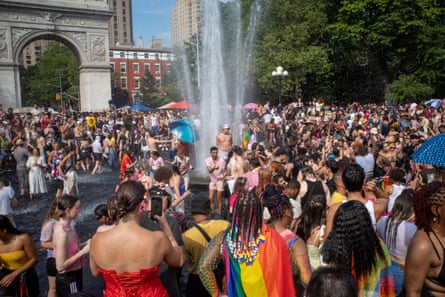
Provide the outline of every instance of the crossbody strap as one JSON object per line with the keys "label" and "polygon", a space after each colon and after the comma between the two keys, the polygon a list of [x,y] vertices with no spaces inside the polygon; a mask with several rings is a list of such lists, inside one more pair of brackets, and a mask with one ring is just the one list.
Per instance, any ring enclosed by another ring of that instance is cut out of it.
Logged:
{"label": "crossbody strap", "polygon": [[209,235],[204,231],[202,227],[197,224],[195,226],[199,231],[205,238],[208,241],[206,242],[210,242],[211,239]]}

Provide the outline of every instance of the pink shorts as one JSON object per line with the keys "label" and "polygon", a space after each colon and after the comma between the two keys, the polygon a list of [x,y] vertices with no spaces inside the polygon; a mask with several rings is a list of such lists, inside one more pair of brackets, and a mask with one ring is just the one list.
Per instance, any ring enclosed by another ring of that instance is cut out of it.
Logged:
{"label": "pink shorts", "polygon": [[216,190],[218,192],[223,192],[224,190],[224,185],[222,180],[220,181],[214,181],[216,182],[211,181],[209,184],[209,190]]}

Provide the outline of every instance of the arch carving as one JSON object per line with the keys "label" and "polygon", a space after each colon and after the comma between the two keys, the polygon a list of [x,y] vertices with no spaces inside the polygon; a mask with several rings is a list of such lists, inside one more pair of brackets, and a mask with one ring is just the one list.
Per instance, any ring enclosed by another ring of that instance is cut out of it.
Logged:
{"label": "arch carving", "polygon": [[111,88],[109,59],[107,54],[109,50],[108,29],[109,18],[113,15],[106,2],[95,0],[73,0],[69,1],[61,0],[33,1],[30,4],[28,0],[6,0],[0,2],[0,80],[4,83],[0,84],[0,101],[5,102],[4,106],[11,107],[21,107],[21,94],[19,66],[20,55],[26,45],[35,40],[42,39],[52,39],[57,40],[65,44],[75,53],[79,61],[80,93],[81,109],[94,111],[106,108],[111,97]]}

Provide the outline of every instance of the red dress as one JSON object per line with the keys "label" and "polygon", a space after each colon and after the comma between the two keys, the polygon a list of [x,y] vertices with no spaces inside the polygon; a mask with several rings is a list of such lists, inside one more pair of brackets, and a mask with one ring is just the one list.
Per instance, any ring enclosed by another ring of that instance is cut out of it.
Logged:
{"label": "red dress", "polygon": [[151,268],[142,269],[138,272],[127,272],[117,273],[113,270],[106,270],[98,268],[104,279],[105,283],[105,288],[103,297],[168,297],[168,293],[163,286],[158,276],[159,265]]}

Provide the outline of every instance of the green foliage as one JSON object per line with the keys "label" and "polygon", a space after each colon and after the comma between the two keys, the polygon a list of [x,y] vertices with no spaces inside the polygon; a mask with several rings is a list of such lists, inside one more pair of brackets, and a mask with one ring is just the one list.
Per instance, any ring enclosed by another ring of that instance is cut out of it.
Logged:
{"label": "green foliage", "polygon": [[62,43],[54,41],[50,41],[46,50],[42,55],[39,62],[35,66],[31,66],[27,68],[22,67],[20,71],[22,86],[22,93],[24,97],[24,105],[36,103],[42,106],[49,106],[56,107],[61,103],[55,100],[55,96],[61,89],[63,94],[66,94],[67,100],[72,97],[77,98],[79,91],[79,75],[78,70],[79,62],[71,50]]}
{"label": "green foliage", "polygon": [[391,92],[389,96],[390,100],[395,103],[402,103],[410,101],[418,101],[418,99],[424,100],[425,99],[431,98],[434,92],[434,89],[428,85],[423,83],[419,81],[416,75],[401,75],[399,79],[391,84],[389,87]]}
{"label": "green foliage", "polygon": [[144,76],[141,82],[140,90],[142,94],[142,99],[144,103],[156,92],[157,92],[156,84],[156,80],[149,70],[144,71]]}

